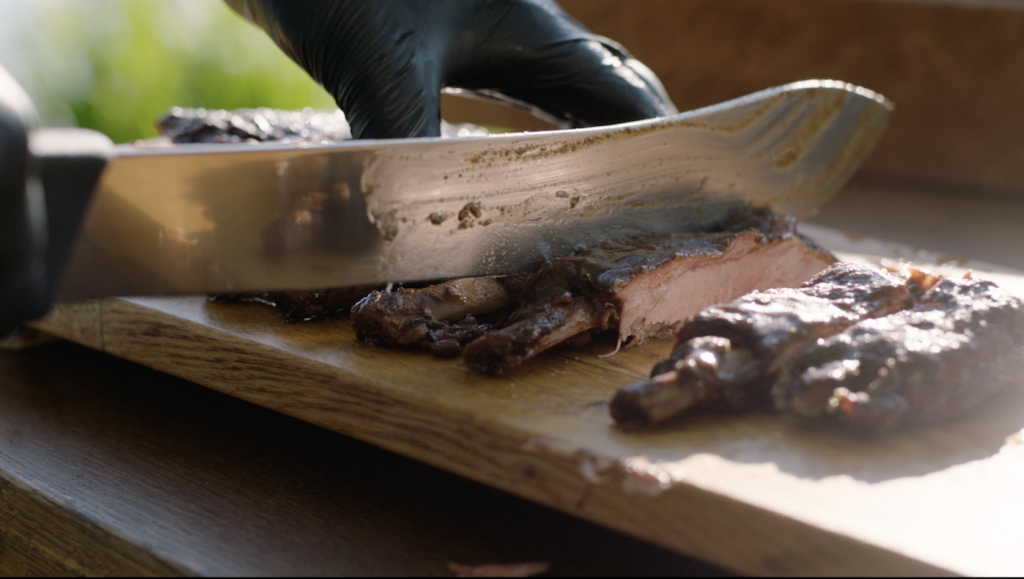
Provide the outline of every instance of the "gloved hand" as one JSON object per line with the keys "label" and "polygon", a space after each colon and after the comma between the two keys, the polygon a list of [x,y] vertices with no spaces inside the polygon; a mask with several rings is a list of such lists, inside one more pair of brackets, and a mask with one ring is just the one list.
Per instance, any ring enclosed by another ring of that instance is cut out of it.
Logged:
{"label": "gloved hand", "polygon": [[226,0],[234,9],[264,29],[281,48],[331,93],[347,116],[355,138],[383,138],[440,136],[440,89],[446,87],[496,92],[535,106],[576,126],[613,124],[675,113],[675,109],[656,76],[614,41],[595,35],[564,12],[553,0]]}

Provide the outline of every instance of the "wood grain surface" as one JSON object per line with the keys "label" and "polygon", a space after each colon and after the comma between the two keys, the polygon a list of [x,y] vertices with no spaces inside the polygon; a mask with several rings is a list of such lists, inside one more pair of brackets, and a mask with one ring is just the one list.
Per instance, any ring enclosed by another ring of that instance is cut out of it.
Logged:
{"label": "wood grain surface", "polygon": [[186,575],[241,576],[451,576],[450,564],[475,565],[537,561],[549,563],[552,575],[704,576],[721,572],[683,557],[357,441],[118,358],[64,341],[18,352],[0,351],[0,576],[163,576]]}
{"label": "wood grain surface", "polygon": [[[264,307],[210,303],[199,297],[110,300],[57,313],[39,327],[79,341],[101,346],[105,351],[356,438],[738,572],[756,574],[1000,574],[1024,572],[1024,562],[1016,551],[1022,535],[1014,522],[1024,518],[1024,505],[1017,490],[1024,467],[1024,391],[1010,392],[970,414],[941,426],[909,429],[881,438],[858,439],[792,423],[766,412],[731,416],[705,413],[651,433],[624,433],[608,417],[607,402],[616,388],[644,374],[671,346],[657,341],[601,359],[615,344],[599,340],[584,348],[552,350],[525,367],[496,378],[470,374],[456,360],[435,358],[417,351],[374,348],[356,341],[347,320],[285,325],[276,312]],[[867,240],[853,241],[825,228],[811,228],[811,234],[827,246],[849,250],[848,259],[896,255],[901,249]],[[1003,272],[995,277],[1020,292],[1024,278]]]}
{"label": "wood grain surface", "polygon": [[[580,349],[555,349],[527,367],[494,379],[470,374],[455,360],[440,360],[416,351],[376,349],[356,342],[346,320],[286,326],[275,312],[258,306],[211,304],[200,298],[112,300],[61,306],[35,328],[158,370],[126,366],[117,382],[73,345],[53,344],[18,354],[0,353],[5,377],[0,400],[0,569],[9,574],[442,574],[447,561],[486,563],[501,557],[531,557],[536,551],[494,547],[533,534],[556,555],[562,546],[599,562],[567,569],[594,575],[614,551],[651,564],[638,572],[699,573],[645,543],[623,543],[570,523],[544,536],[544,515],[509,495],[505,504],[468,478],[740,573],[767,574],[1024,574],[1019,521],[1024,520],[1024,390],[1008,391],[971,413],[941,426],[907,429],[886,437],[860,439],[794,424],[766,412],[727,416],[708,412],[644,435],[620,432],[607,416],[607,399],[616,388],[645,373],[671,346],[658,341],[601,359],[615,344],[600,340]],[[860,0],[645,0],[560,0],[568,11],[599,33],[617,39],[657,72],[681,109],[695,108],[802,78],[839,78],[879,91],[898,103],[890,131],[857,179],[871,187],[847,189],[819,222],[886,238],[922,207],[937,219],[932,230],[910,227],[930,254],[809,228],[820,241],[857,260],[887,256],[942,262],[970,255],[1024,268],[1016,232],[1023,205],[1003,201],[1021,195],[1024,148],[1024,11],[1019,1],[867,2]],[[934,192],[989,196],[983,218],[963,213]],[[1024,295],[1024,277],[1000,267],[974,264],[977,269]],[[461,524],[483,538],[469,550],[450,539]],[[863,198],[844,206],[853,191],[867,191],[886,209],[881,219]],[[272,410],[236,408],[239,402],[164,374],[177,376]],[[310,424],[358,438],[418,462],[364,446]],[[412,494],[412,500],[379,499],[382,487]],[[85,386],[61,376],[68,369],[85,376]],[[876,186],[880,183],[907,194],[897,199]],[[447,488],[447,492],[415,494],[420,487]],[[851,206],[868,218],[851,220]]]}

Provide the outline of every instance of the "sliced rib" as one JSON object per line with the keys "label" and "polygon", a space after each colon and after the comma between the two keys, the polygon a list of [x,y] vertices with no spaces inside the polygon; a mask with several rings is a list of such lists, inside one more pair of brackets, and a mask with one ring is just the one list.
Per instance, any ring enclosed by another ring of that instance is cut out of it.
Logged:
{"label": "sliced rib", "polygon": [[677,415],[692,407],[717,407],[735,410],[770,405],[772,391],[776,384],[789,385],[792,362],[818,339],[834,335],[864,319],[882,316],[911,307],[914,298],[902,279],[873,268],[851,264],[835,264],[797,289],[775,289],[748,294],[729,304],[708,308],[687,320],[677,335],[677,343],[670,358],[657,364],[650,379],[641,380],[620,389],[612,400],[610,411],[616,422],[628,427],[648,426]]}
{"label": "sliced rib", "polygon": [[[551,259],[536,272],[482,279],[506,292],[509,305],[516,308],[505,320],[474,337],[464,331],[464,360],[469,369],[492,374],[518,365],[539,353],[570,338],[585,339],[591,332],[615,329],[621,342],[638,343],[653,336],[669,334],[682,320],[706,306],[727,301],[755,289],[796,286],[835,261],[834,257],[795,233],[795,221],[763,211],[753,211],[724,224],[721,231],[711,233],[654,235],[626,242],[609,243],[570,257]],[[429,332],[404,330],[414,326],[440,333],[467,314],[478,315],[502,309],[505,300],[487,301],[487,308],[463,312],[457,308],[442,316],[434,312],[446,285],[403,292],[400,301],[389,301],[377,291],[353,308],[353,319],[362,338],[373,343],[401,345],[417,343],[429,348],[437,340]]]}

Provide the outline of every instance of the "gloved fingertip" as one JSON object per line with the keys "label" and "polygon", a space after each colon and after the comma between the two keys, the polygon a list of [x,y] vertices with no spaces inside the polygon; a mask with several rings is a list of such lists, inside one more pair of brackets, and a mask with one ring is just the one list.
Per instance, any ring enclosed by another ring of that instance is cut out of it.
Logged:
{"label": "gloved fingertip", "polygon": [[623,60],[623,64],[635,73],[643,81],[651,95],[653,95],[661,106],[661,111],[658,116],[665,116],[677,114],[679,111],[672,101],[661,81],[650,68],[637,59],[630,56]]}

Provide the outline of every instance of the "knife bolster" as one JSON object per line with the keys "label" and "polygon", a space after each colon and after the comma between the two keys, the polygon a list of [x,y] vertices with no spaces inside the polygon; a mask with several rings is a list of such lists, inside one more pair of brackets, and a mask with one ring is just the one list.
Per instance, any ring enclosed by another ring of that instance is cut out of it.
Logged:
{"label": "knife bolster", "polygon": [[42,292],[47,305],[54,297],[78,233],[79,228],[102,172],[114,155],[114,144],[109,138],[98,132],[86,129],[64,128],[60,129],[43,129],[32,132],[29,137],[29,149],[36,164],[44,193],[47,227],[45,260],[45,283]]}

